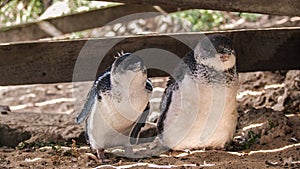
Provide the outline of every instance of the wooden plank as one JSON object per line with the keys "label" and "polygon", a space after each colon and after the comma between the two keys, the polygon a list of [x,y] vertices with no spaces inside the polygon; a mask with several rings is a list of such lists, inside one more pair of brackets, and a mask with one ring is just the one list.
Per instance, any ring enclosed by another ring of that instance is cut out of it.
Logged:
{"label": "wooden plank", "polygon": [[[143,5],[119,5],[106,8],[79,13],[70,15],[66,15],[61,17],[52,18],[26,24],[18,25],[10,27],[0,29],[0,43],[7,42],[25,41],[41,39],[42,38],[53,37],[48,32],[42,29],[42,25],[49,24],[54,27],[60,32],[64,34],[103,26],[108,25],[113,21],[117,19],[119,21],[113,23],[123,22],[127,22],[132,20],[137,19],[145,18],[158,15],[160,13],[145,15],[137,15],[124,19],[120,19],[118,19],[122,17],[133,14],[145,12],[158,12],[157,9],[151,6]],[[171,7],[163,9],[168,12],[172,12],[177,11],[177,8]]]}
{"label": "wooden plank", "polygon": [[223,1],[217,0],[205,0],[207,1],[201,0],[106,0],[112,2],[119,2],[129,4],[157,5],[164,7],[175,7],[193,9],[207,9],[227,11],[238,12],[243,12],[258,13],[275,15],[300,16],[300,0],[227,0]]}
{"label": "wooden plank", "polygon": [[[149,76],[166,76],[166,72],[172,71],[177,62],[175,57],[171,58],[164,57],[172,53],[181,58],[192,49],[187,44],[196,44],[202,34],[198,33],[187,33],[184,34],[146,35],[127,37],[122,37],[102,39],[80,40],[70,41],[40,42],[5,44],[0,45],[0,85],[13,85],[22,84],[45,83],[70,82],[73,77],[78,81],[93,80],[95,76],[106,69],[114,60],[113,56],[119,51],[132,52],[137,51],[141,53],[146,50],[150,50],[147,56],[143,57],[146,61],[147,66],[154,69],[149,70]],[[299,46],[300,42],[300,27],[296,28],[276,29],[245,30],[224,32],[206,32],[206,34],[217,33],[222,33],[232,38],[238,58],[237,64],[239,72],[247,72],[252,71],[300,69],[300,50]],[[157,49],[164,49],[160,51]],[[162,71],[156,69],[162,69]]]}

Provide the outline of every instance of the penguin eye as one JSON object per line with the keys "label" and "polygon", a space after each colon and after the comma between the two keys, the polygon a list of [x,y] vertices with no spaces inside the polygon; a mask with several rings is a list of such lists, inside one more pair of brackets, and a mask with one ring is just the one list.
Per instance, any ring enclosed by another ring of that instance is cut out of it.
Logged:
{"label": "penguin eye", "polygon": [[223,47],[225,48],[221,48],[218,52],[218,53],[225,54],[232,54],[233,52],[234,51],[229,48]]}
{"label": "penguin eye", "polygon": [[225,48],[220,48],[222,49],[218,48],[220,49],[216,52],[223,54],[225,54]]}

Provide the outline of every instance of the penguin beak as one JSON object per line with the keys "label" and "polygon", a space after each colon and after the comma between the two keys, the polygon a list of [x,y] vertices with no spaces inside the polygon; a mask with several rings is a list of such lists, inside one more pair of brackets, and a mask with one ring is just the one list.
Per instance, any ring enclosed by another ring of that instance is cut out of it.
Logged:
{"label": "penguin beak", "polygon": [[220,60],[223,62],[227,62],[225,61],[229,60],[230,55],[226,54],[221,54],[220,56]]}
{"label": "penguin beak", "polygon": [[234,56],[234,51],[231,49],[224,48],[220,54],[219,56],[221,61],[224,62],[228,61],[233,54]]}

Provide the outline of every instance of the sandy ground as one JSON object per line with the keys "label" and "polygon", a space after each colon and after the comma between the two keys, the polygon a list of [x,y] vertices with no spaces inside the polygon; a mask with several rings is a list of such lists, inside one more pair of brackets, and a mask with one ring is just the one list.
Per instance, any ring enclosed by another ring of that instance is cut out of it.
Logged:
{"label": "sandy ground", "polygon": [[[0,169],[13,168],[105,168],[169,168],[173,167],[190,168],[300,168],[300,71],[278,71],[276,72],[260,72],[240,74],[240,89],[237,97],[238,101],[239,123],[233,140],[225,150],[201,150],[189,152],[166,152],[160,156],[141,159],[131,159],[120,157],[110,153],[106,154],[110,162],[103,164],[97,163],[92,152],[86,143],[83,132],[83,127],[74,123],[76,114],[80,108],[89,87],[90,83],[84,83],[72,84],[68,83],[60,84],[16,86],[0,87],[0,164]],[[262,15],[257,22],[250,22],[236,16],[228,16],[233,22],[221,26],[222,29],[295,26],[300,26],[299,17],[286,17]],[[153,79],[155,89],[152,95],[150,121],[156,118],[161,95],[166,81],[165,77]],[[175,22],[170,28],[182,29],[175,26],[182,25]],[[7,111],[2,105],[8,105],[12,111]],[[222,15],[232,15],[225,11]],[[157,33],[162,31],[152,30]],[[92,32],[96,36],[102,36]],[[147,27],[143,24],[142,29]],[[159,29],[163,25],[158,25]]]}
{"label": "sandy ground", "polygon": [[[225,150],[200,150],[189,152],[166,152],[155,157],[140,159],[123,158],[107,152],[107,156],[110,161],[104,164],[97,163],[91,151],[85,141],[83,133],[83,127],[74,123],[74,119],[87,91],[89,83],[82,83],[74,85],[68,84],[35,85],[0,87],[1,104],[10,106],[11,111],[1,110],[0,119],[0,168],[108,168],[116,167],[121,168],[166,168],[175,167],[188,168],[192,167],[201,168],[300,168],[300,162],[300,71],[282,71],[280,72],[260,72],[240,74],[240,87],[238,97],[239,124],[233,140]],[[150,120],[156,116],[161,95],[167,78],[153,78],[155,88],[151,99],[152,113]]]}

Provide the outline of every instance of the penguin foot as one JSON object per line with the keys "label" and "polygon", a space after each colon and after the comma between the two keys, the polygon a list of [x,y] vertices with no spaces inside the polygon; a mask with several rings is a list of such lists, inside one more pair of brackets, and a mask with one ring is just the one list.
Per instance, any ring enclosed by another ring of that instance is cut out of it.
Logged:
{"label": "penguin foot", "polygon": [[169,151],[168,149],[168,156],[171,157],[179,155],[177,154],[184,152],[182,151],[174,150],[170,149]]}
{"label": "penguin foot", "polygon": [[223,146],[218,146],[216,147],[203,147],[202,150],[204,151],[211,150],[215,150],[224,151],[227,149]]}
{"label": "penguin foot", "polygon": [[127,157],[134,157],[135,153],[133,150],[134,149],[130,146],[125,146],[124,149],[126,158]]}
{"label": "penguin foot", "polygon": [[107,159],[106,160],[105,152],[104,154],[104,149],[102,148],[98,149],[97,150],[97,157],[100,163],[106,163],[111,161]]}
{"label": "penguin foot", "polygon": [[226,148],[224,147],[216,147],[215,150],[224,151],[226,151]]}

